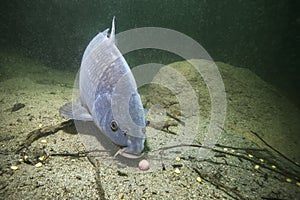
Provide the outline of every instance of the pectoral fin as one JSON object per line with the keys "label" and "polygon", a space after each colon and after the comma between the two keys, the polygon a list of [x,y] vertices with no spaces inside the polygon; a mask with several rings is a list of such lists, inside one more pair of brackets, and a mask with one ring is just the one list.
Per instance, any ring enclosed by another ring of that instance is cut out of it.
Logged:
{"label": "pectoral fin", "polygon": [[60,115],[66,118],[75,119],[73,120],[88,121],[93,121],[93,119],[91,115],[86,108],[82,106],[79,102],[69,102],[67,103],[61,107],[60,107],[59,111]]}

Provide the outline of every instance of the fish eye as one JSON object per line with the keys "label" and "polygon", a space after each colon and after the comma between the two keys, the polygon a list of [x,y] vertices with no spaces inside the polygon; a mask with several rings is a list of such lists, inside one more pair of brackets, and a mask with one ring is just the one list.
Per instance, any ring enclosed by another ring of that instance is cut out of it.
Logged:
{"label": "fish eye", "polygon": [[118,124],[117,121],[113,120],[112,119],[110,126],[112,131],[117,131],[119,127],[118,128]]}

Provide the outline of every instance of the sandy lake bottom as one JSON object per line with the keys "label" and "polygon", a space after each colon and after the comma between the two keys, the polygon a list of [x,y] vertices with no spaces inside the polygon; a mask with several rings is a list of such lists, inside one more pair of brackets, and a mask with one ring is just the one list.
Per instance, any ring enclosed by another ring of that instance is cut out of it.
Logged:
{"label": "sandy lake bottom", "polygon": [[[106,148],[98,139],[87,134],[78,134],[73,126],[39,136],[19,151],[20,147],[28,140],[28,134],[33,131],[57,125],[67,120],[59,116],[58,109],[65,103],[72,100],[73,87],[76,72],[71,72],[55,70],[26,58],[13,54],[0,53],[0,111],[0,171],[1,175],[0,186],[0,199],[278,199],[295,200],[300,199],[300,111],[285,98],[280,92],[247,69],[235,67],[222,63],[216,63],[225,86],[226,100],[225,126],[220,128],[220,134],[206,156],[198,156],[203,139],[212,137],[206,134],[209,126],[211,106],[210,95],[205,83],[201,77],[188,62],[179,62],[171,64],[172,69],[175,69],[186,78],[197,97],[199,108],[199,114],[187,113],[180,106],[178,98],[187,88],[182,88],[175,93],[165,88],[154,86],[140,88],[140,94],[145,108],[150,110],[147,118],[152,126],[147,127],[147,149],[144,157],[150,161],[150,171],[140,171],[137,166],[138,160],[128,167],[108,152],[98,156],[90,152],[98,146],[105,152]],[[183,147],[181,137],[192,139],[192,145]],[[170,145],[179,145],[178,147],[162,151],[153,151]],[[186,102],[193,102],[188,92],[182,96]],[[197,60],[197,65],[208,65],[209,61]],[[161,121],[171,124],[168,126],[155,127]],[[26,106],[15,107],[18,103]],[[119,147],[112,147],[113,151]],[[183,136],[177,133],[187,134]]]}

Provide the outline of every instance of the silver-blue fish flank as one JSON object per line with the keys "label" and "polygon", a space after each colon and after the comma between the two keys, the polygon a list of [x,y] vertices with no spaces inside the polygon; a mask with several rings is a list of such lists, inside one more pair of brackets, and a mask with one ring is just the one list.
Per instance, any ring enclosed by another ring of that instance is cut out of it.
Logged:
{"label": "silver-blue fish flank", "polygon": [[85,50],[82,60],[79,75],[79,91],[80,97],[76,102],[68,103],[60,108],[60,114],[65,117],[85,121],[93,121],[103,134],[104,133],[113,142],[118,145],[124,147],[117,153],[126,157],[133,158],[139,157],[144,147],[144,143],[146,138],[145,133],[145,122],[144,111],[140,97],[138,93],[135,80],[127,63],[115,44],[115,27],[113,18],[112,25],[112,30],[108,38],[108,29],[100,33],[94,37]]}

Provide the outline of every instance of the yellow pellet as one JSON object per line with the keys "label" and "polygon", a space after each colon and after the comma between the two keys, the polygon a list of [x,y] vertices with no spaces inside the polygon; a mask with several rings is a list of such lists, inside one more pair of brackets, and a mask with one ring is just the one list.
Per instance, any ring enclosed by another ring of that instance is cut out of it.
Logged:
{"label": "yellow pellet", "polygon": [[202,183],[202,181],[201,177],[197,177],[196,181],[197,179],[197,182]]}
{"label": "yellow pellet", "polygon": [[286,178],[286,182],[291,183],[293,181],[289,178]]}
{"label": "yellow pellet", "polygon": [[35,164],[35,167],[39,168],[40,166],[41,168],[43,164],[41,162],[37,162],[39,163]]}
{"label": "yellow pellet", "polygon": [[47,140],[43,139],[44,140],[39,141],[44,144],[47,143]]}
{"label": "yellow pellet", "polygon": [[255,169],[259,169],[260,166],[259,165],[255,165],[254,167]]}
{"label": "yellow pellet", "polygon": [[229,150],[233,153],[236,151],[233,149]]}
{"label": "yellow pellet", "polygon": [[252,154],[248,154],[249,159],[250,158],[253,158],[253,155]]}
{"label": "yellow pellet", "polygon": [[296,185],[300,187],[300,182],[296,182]]}
{"label": "yellow pellet", "polygon": [[176,174],[180,174],[180,171],[177,167],[174,171]]}
{"label": "yellow pellet", "polygon": [[224,151],[228,151],[228,148],[223,148]]}
{"label": "yellow pellet", "polygon": [[44,125],[40,124],[38,126],[39,128],[43,128],[41,127]]}
{"label": "yellow pellet", "polygon": [[274,165],[270,166],[274,169],[276,169],[276,166]]}
{"label": "yellow pellet", "polygon": [[176,159],[175,160],[179,162],[180,161],[180,157],[176,157]]}
{"label": "yellow pellet", "polygon": [[18,168],[18,166],[12,165],[10,168],[13,170],[17,170]]}
{"label": "yellow pellet", "polygon": [[263,163],[264,161],[264,159],[260,158],[259,161]]}
{"label": "yellow pellet", "polygon": [[42,156],[38,158],[40,161],[44,161],[46,158],[46,156],[42,155],[44,156]]}

